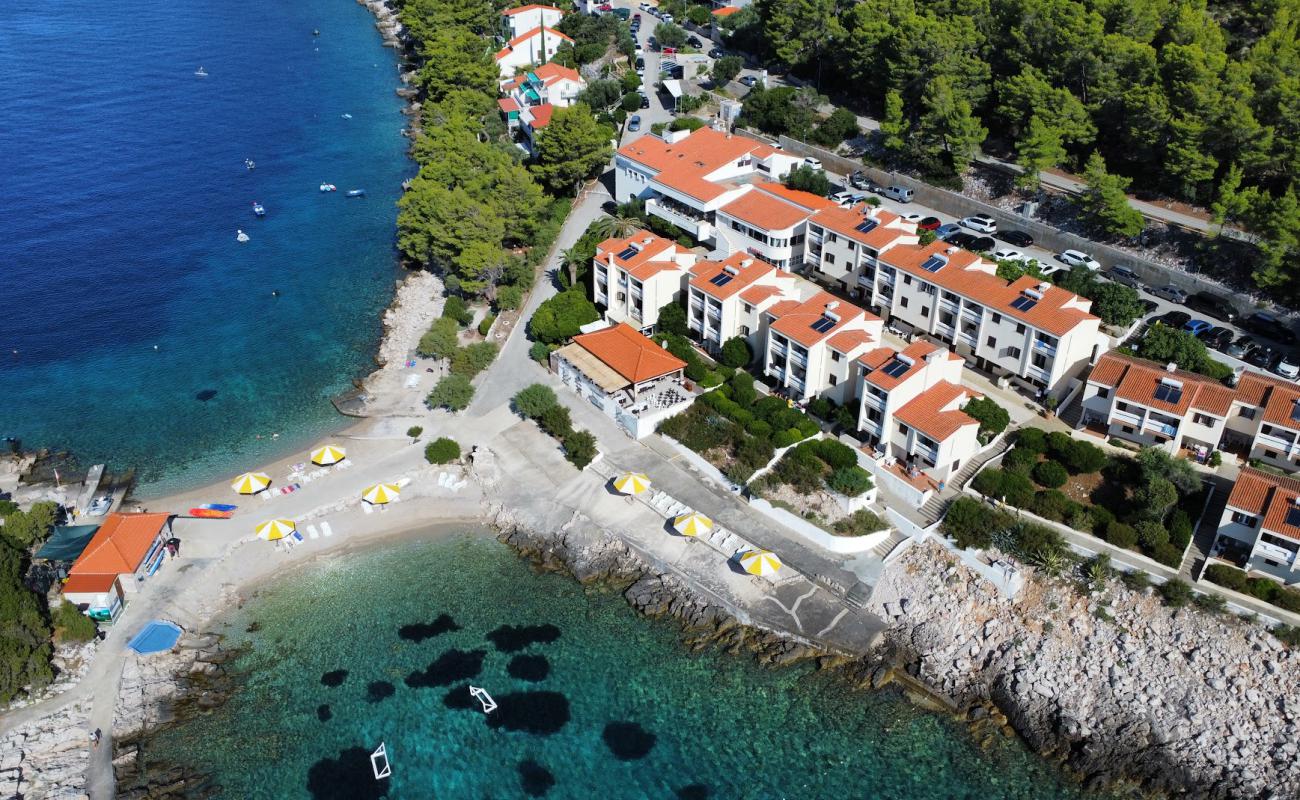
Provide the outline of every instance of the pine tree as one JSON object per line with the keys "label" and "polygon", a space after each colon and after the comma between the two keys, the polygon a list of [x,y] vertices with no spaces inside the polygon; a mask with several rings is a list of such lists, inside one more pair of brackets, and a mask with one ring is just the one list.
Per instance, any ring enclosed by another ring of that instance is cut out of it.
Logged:
{"label": "pine tree", "polygon": [[1088,187],[1080,194],[1079,203],[1084,213],[1093,227],[1106,233],[1129,237],[1137,235],[1145,226],[1140,213],[1129,204],[1126,191],[1130,181],[1126,178],[1108,173],[1104,158],[1095,151],[1088,160],[1083,177]]}
{"label": "pine tree", "polygon": [[1056,166],[1066,157],[1061,132],[1042,121],[1038,115],[1031,118],[1024,134],[1016,146],[1017,163],[1024,171],[1016,180],[1017,185],[1036,190],[1040,183],[1040,173],[1044,170]]}

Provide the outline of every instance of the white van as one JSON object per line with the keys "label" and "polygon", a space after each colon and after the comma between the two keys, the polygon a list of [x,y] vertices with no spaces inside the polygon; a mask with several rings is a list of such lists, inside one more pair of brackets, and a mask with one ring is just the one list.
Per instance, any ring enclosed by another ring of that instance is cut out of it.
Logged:
{"label": "white van", "polygon": [[901,203],[908,203],[912,201],[914,194],[912,189],[896,185],[892,185],[885,188],[881,193],[883,196]]}

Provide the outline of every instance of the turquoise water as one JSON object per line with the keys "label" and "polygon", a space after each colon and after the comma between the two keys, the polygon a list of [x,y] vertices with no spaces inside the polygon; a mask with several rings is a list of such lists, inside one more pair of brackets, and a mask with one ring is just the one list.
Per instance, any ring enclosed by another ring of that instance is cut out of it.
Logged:
{"label": "turquoise water", "polygon": [[[393,246],[399,184],[413,168],[406,157],[395,54],[383,46],[368,11],[353,0],[290,0],[256,3],[144,0],[127,5],[69,0],[7,0],[0,4],[0,80],[6,100],[0,150],[6,206],[0,217],[0,397],[0,436],[18,436],[26,447],[70,448],[84,462],[139,468],[146,495],[205,482],[281,454],[341,425],[328,400],[372,367],[381,314],[399,274]],[[342,192],[354,186],[368,191],[364,199],[346,199]],[[335,183],[341,191],[322,195],[321,182]],[[254,218],[253,201],[265,205],[266,218]],[[247,244],[236,243],[237,228],[252,236]]]}
{"label": "turquoise water", "polygon": [[[535,574],[510,551],[490,538],[455,538],[397,544],[308,566],[261,593],[228,620],[230,637],[251,647],[234,665],[242,686],[226,706],[160,737],[152,754],[213,772],[229,798],[396,798],[736,798],[1070,798],[1084,796],[1014,740],[979,749],[960,724],[916,708],[894,692],[855,692],[811,668],[765,669],[748,657],[685,651],[674,624],[639,618],[618,595],[589,595],[568,577]],[[378,783],[370,776],[367,753],[384,740],[394,768],[390,782]],[[466,682],[487,688],[501,705],[491,716],[467,707]],[[526,634],[499,630],[502,625],[536,626]]]}

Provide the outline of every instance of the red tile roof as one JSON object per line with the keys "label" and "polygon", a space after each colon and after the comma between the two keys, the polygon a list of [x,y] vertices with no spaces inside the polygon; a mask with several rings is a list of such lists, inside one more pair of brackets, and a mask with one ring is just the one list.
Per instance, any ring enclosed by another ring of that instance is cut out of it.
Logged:
{"label": "red tile roof", "polygon": [[507,113],[518,112],[520,108],[519,104],[512,98],[507,97],[498,99],[498,104],[501,110]]}
{"label": "red tile roof", "polygon": [[774,296],[781,294],[782,290],[778,286],[764,285],[751,287],[740,294],[741,300],[753,305],[757,305]]}
{"label": "red tile roof", "polygon": [[620,323],[602,330],[576,336],[574,341],[624,378],[634,384],[653,379],[685,368],[685,363],[625,323]]}
{"label": "red tile roof", "polygon": [[501,12],[502,16],[512,16],[516,14],[531,10],[556,11],[562,15],[567,12],[555,7],[542,4],[529,4],[514,8],[505,10]]}
{"label": "red tile roof", "polygon": [[1280,380],[1270,379],[1271,384],[1264,402],[1263,419],[1271,424],[1278,425],[1294,430],[1300,431],[1300,421],[1292,415],[1300,413],[1297,409],[1300,402],[1300,387]]}
{"label": "red tile roof", "polygon": [[583,82],[580,73],[576,70],[551,61],[537,67],[530,71],[547,84],[564,79],[576,82]]}
{"label": "red tile roof", "polygon": [[1300,498],[1300,480],[1275,475],[1244,466],[1228,498],[1227,505],[1245,512],[1263,516],[1262,529],[1300,542],[1300,527],[1288,521],[1289,513]]}
{"label": "red tile roof", "polygon": [[[627,271],[630,276],[643,281],[664,270],[682,268],[673,260],[674,256],[688,252],[672,241],[644,230],[640,230],[625,238],[611,238],[600,243],[596,249],[596,260],[603,264],[608,264],[612,261],[614,265]],[[619,255],[630,248],[636,250],[634,254],[622,259]]]}
{"label": "red tile roof", "polygon": [[[915,226],[910,224],[900,225],[901,218],[896,214],[882,209],[875,209],[865,204],[859,204],[856,208],[846,209],[833,204],[829,208],[819,211],[811,221],[850,239],[879,250],[896,243],[906,237],[916,237]],[[869,218],[877,222],[876,227],[867,232],[860,231],[856,228]]]}
{"label": "red tile roof", "polygon": [[763,191],[750,190],[721,208],[720,211],[760,229],[769,231],[793,228],[808,218],[811,212],[807,209],[798,206]]}
{"label": "red tile roof", "polygon": [[[923,370],[926,364],[926,357],[942,348],[926,340],[919,340],[910,344],[900,352],[888,347],[878,348],[859,358],[859,362],[864,368],[863,380],[883,390],[888,391],[902,384]],[[911,363],[907,370],[896,375],[888,375],[880,369],[896,355]],[[945,358],[961,358],[950,352],[947,352]]]}
{"label": "red tile roof", "polygon": [[712,12],[714,16],[723,17],[739,12],[742,8],[735,6],[726,6],[716,9]]}
{"label": "red tile roof", "polygon": [[547,34],[557,37],[571,44],[574,43],[572,39],[559,31],[547,26],[539,26],[523,33],[510,40],[505,47],[498,51],[493,57],[499,61],[511,52],[513,48],[536,36],[542,35],[543,31]]}
{"label": "red tile roof", "polygon": [[109,575],[128,574],[134,572],[142,563],[170,516],[166,513],[134,514],[113,513],[108,515],[83,552],[74,563],[70,575]]}
{"label": "red tile roof", "polygon": [[771,147],[746,138],[720,132],[704,126],[672,145],[657,136],[643,136],[619,148],[619,155],[657,171],[656,181],[699,200],[711,200],[736,187],[709,181],[705,177],[728,163],[739,161],[748,155],[763,157],[775,151]]}
{"label": "red tile roof", "polygon": [[70,575],[61,588],[62,594],[96,594],[105,593],[111,590],[118,576],[114,574],[88,574],[86,575]]}
{"label": "red tile roof", "polygon": [[[1111,351],[1101,355],[1087,382],[1114,388],[1118,398],[1151,408],[1182,416],[1189,408],[1220,417],[1227,417],[1235,394],[1233,390],[1205,376],[1182,370],[1170,370],[1158,363]],[[1162,379],[1172,379],[1182,384],[1183,390],[1177,404],[1155,399],[1155,388]]]}
{"label": "red tile roof", "polygon": [[835,202],[825,197],[809,192],[789,188],[780,183],[769,181],[754,184],[756,189],[778,197],[812,211],[838,207]]}
{"label": "red tile roof", "polygon": [[[718,300],[724,300],[752,286],[755,281],[777,271],[775,267],[760,259],[744,253],[734,253],[722,262],[708,260],[700,261],[692,269],[689,285]],[[725,272],[732,274],[734,278],[720,286],[711,282]],[[775,293],[780,291],[774,287],[754,287],[758,288],[772,288]]]}
{"label": "red tile roof", "polygon": [[859,347],[874,342],[874,338],[866,331],[858,329],[845,330],[835,334],[828,339],[828,345],[844,354],[850,354]]}
{"label": "red tile roof", "polygon": [[[766,312],[775,317],[769,329],[780,333],[805,347],[814,345],[843,330],[850,322],[861,319],[875,320],[880,318],[854,305],[838,299],[826,291],[819,291],[804,302],[788,301],[776,304]],[[823,331],[816,330],[811,326],[823,316],[829,314],[837,318],[834,325]],[[786,302],[794,304],[787,307]]]}
{"label": "red tile roof", "polygon": [[529,124],[534,129],[539,129],[548,125],[552,118],[554,107],[549,103],[544,103],[530,108],[532,120]]}
{"label": "red tile roof", "polygon": [[942,381],[928,388],[896,411],[894,415],[895,419],[914,428],[937,442],[945,441],[965,426],[978,425],[977,421],[958,408],[968,393],[965,388],[947,381]]}

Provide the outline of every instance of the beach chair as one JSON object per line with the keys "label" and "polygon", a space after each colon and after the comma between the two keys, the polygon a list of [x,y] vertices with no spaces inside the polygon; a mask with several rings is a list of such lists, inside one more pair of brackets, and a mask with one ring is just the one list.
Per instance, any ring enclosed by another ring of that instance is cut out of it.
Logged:
{"label": "beach chair", "polygon": [[293,533],[286,537],[286,541],[290,547],[295,547],[303,542],[304,538],[300,532],[295,530]]}
{"label": "beach chair", "polygon": [[322,522],[320,526],[321,532],[323,536],[328,537],[332,536],[333,534],[332,528],[328,522]]}
{"label": "beach chair", "polygon": [[320,536],[318,529],[314,524],[307,526],[308,537],[311,539],[318,539]]}
{"label": "beach chair", "polygon": [[259,494],[263,501],[269,501],[276,496],[273,492],[269,490],[265,490]]}
{"label": "beach chair", "polygon": [[372,504],[362,501],[361,506],[364,514],[369,515],[374,512],[374,508]]}

